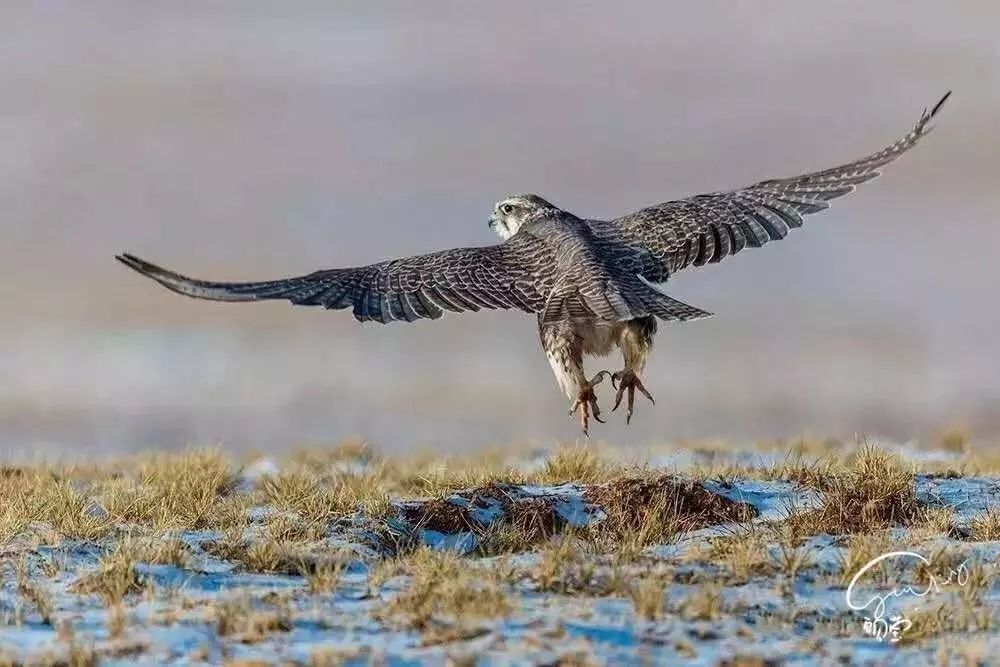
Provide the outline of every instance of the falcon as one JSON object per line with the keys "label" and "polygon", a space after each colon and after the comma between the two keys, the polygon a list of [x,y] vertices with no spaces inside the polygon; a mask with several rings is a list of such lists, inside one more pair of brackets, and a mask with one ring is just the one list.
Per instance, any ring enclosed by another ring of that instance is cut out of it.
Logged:
{"label": "falcon", "polygon": [[[594,388],[607,377],[616,391],[613,412],[627,396],[626,424],[632,419],[636,391],[656,404],[641,380],[659,320],[685,322],[708,317],[712,314],[671,297],[662,290],[671,275],[687,267],[716,263],[747,248],[779,240],[803,223],[805,216],[827,209],[830,201],[854,191],[855,187],[878,176],[881,169],[914,146],[931,128],[930,123],[949,96],[948,92],[928,112],[926,108],[911,131],[897,141],[865,157],[843,165],[789,178],[765,180],[739,189],[701,194],[647,207],[612,220],[585,219],[571,213],[534,194],[509,196],[496,204],[487,224],[503,242],[495,245],[452,249],[355,267],[321,270],[301,276],[260,282],[213,282],[189,278],[125,253],[116,259],[173,291],[194,298],[234,302],[281,299],[299,305],[351,310],[357,321],[393,322],[440,318],[444,313],[499,309],[519,310],[536,316],[542,348],[586,435],[592,418],[603,423]],[[603,369],[588,380],[583,363],[585,355],[606,356],[616,347],[623,353],[623,368],[615,373]]]}

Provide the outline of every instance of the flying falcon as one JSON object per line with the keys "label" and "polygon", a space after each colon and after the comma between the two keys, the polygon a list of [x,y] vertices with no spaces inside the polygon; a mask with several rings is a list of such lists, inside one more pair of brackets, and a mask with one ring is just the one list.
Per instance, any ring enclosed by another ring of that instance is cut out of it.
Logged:
{"label": "flying falcon", "polygon": [[[497,309],[516,309],[536,315],[541,343],[560,387],[566,394],[586,435],[591,417],[602,422],[594,389],[607,375],[616,391],[614,411],[627,394],[626,423],[632,418],[636,390],[654,402],[640,379],[659,321],[688,321],[708,317],[710,313],[667,296],[662,287],[672,274],[687,267],[715,263],[746,248],[785,238],[791,229],[801,227],[804,216],[827,209],[830,200],[848,194],[916,144],[931,128],[928,124],[949,97],[950,91],[929,111],[925,110],[912,130],[894,144],[848,164],[790,178],[767,180],[736,190],[704,194],[654,205],[609,221],[580,218],[535,195],[514,195],[496,203],[488,225],[503,241],[496,245],[448,250],[356,267],[321,270],[302,276],[262,282],[212,282],[188,278],[125,253],[116,259],[169,289],[189,297],[234,302],[285,299],[295,304],[352,310],[356,320],[384,323],[441,317],[443,313]],[[615,373],[603,370],[588,380],[583,367],[584,355],[608,355],[617,346],[622,352],[625,368]]]}

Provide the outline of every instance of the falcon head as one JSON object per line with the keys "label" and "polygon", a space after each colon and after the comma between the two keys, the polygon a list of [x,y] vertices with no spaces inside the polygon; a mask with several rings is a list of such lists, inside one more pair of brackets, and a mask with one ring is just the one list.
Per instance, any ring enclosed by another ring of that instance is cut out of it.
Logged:
{"label": "falcon head", "polygon": [[506,240],[513,236],[525,223],[539,216],[558,211],[557,207],[537,195],[527,194],[511,196],[497,202],[488,223],[490,229],[502,239]]}

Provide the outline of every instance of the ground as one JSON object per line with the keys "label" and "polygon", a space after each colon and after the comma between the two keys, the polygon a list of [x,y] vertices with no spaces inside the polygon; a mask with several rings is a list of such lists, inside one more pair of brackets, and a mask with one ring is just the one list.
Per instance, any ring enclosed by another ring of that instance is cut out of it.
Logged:
{"label": "ground", "polygon": [[[692,664],[985,664],[1000,651],[998,563],[1000,552],[1000,459],[958,433],[930,445],[824,441],[775,442],[737,448],[718,443],[684,443],[630,453],[592,444],[536,452],[508,449],[463,458],[382,459],[361,442],[297,452],[286,457],[234,460],[220,450],[141,456],[97,464],[37,462],[0,468],[0,663],[58,665],[127,663],[250,664],[472,664],[683,663]],[[865,565],[890,551],[905,553]]]}

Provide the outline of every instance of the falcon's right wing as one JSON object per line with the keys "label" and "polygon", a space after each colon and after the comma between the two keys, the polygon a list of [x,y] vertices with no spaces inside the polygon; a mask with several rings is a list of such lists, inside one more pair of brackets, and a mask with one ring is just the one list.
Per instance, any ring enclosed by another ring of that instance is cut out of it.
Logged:
{"label": "falcon's right wing", "polygon": [[617,246],[631,249],[631,260],[639,263],[642,275],[651,281],[662,282],[671,274],[691,264],[698,266],[716,262],[747,247],[758,247],[770,241],[783,239],[791,229],[802,226],[804,216],[829,208],[829,201],[854,191],[856,186],[878,176],[882,167],[896,159],[915,145],[931,128],[928,124],[949,97],[950,91],[929,111],[925,110],[912,130],[896,142],[863,158],[840,166],[789,178],[767,180],[734,191],[709,193],[655,205],[607,222],[591,221],[591,226],[597,236]]}
{"label": "falcon's right wing", "polygon": [[298,305],[321,305],[330,309],[351,308],[358,321],[374,320],[383,323],[440,317],[445,310],[456,312],[489,309],[516,309],[538,313],[544,306],[547,275],[553,264],[552,253],[545,244],[529,236],[516,235],[505,243],[493,246],[455,249],[378,263],[363,267],[323,270],[303,276],[264,282],[237,283],[196,280],[162,268],[129,254],[117,256],[119,261],[171,290],[190,297],[221,301],[249,301],[284,299]]}

